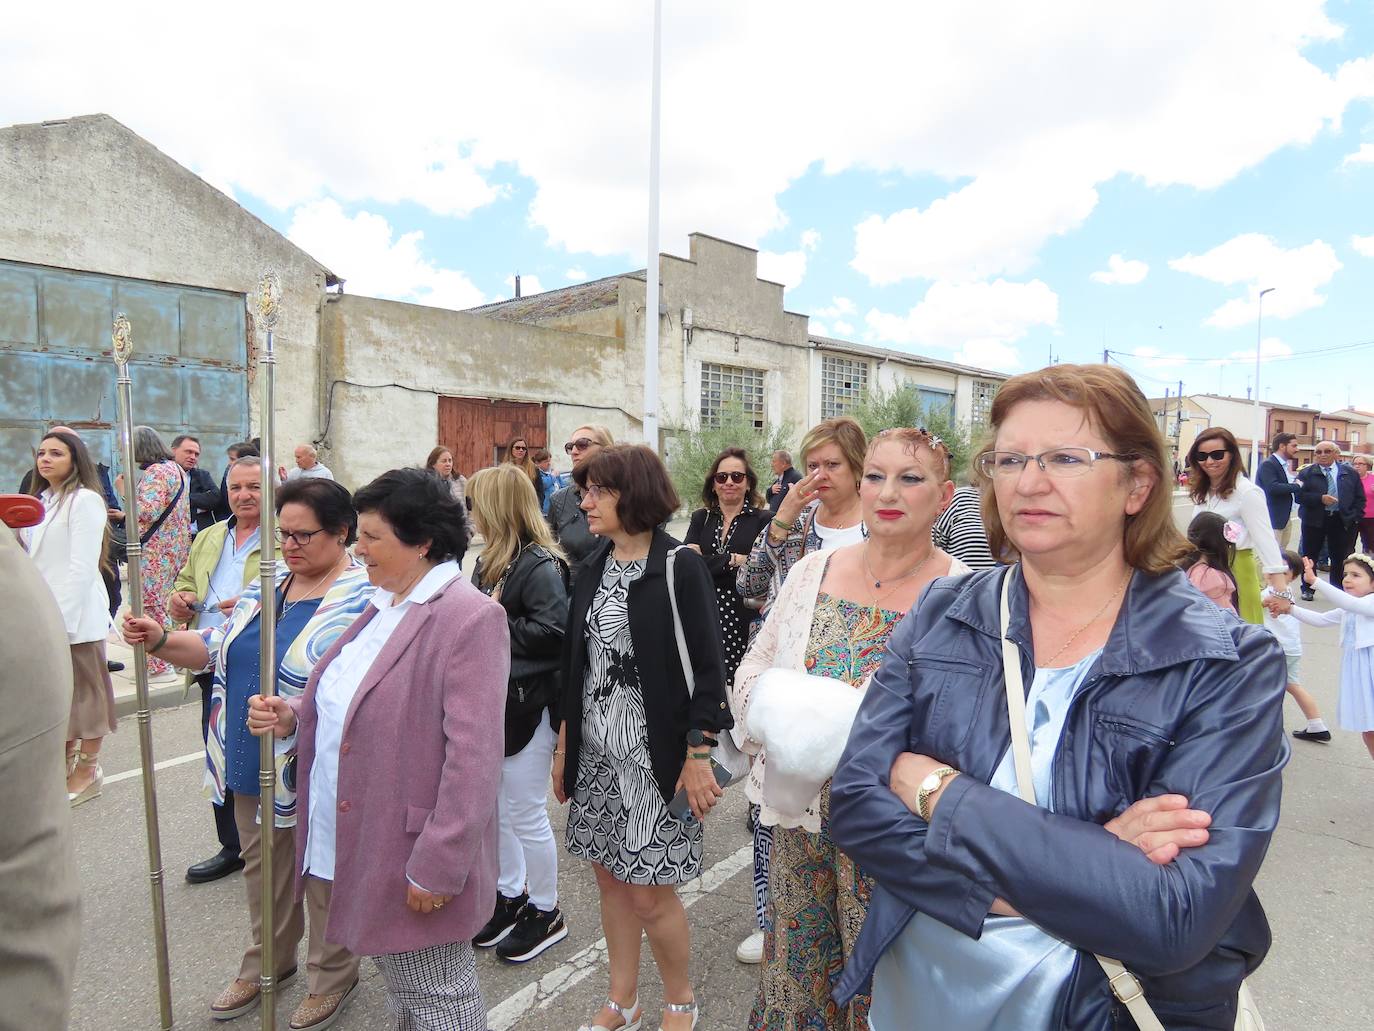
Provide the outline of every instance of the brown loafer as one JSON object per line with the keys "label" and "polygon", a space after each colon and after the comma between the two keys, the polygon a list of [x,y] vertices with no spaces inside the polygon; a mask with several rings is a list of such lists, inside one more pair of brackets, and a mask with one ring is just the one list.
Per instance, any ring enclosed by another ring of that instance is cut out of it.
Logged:
{"label": "brown loafer", "polygon": [[308,994],[301,1002],[292,1014],[289,1026],[294,1031],[322,1031],[331,1026],[342,1013],[346,1004],[359,989],[360,982],[356,981],[344,992],[321,995]]}
{"label": "brown loafer", "polygon": [[[251,982],[237,978],[223,990],[210,1007],[210,1016],[217,1021],[228,1021],[251,1012],[259,1005],[260,985],[256,982]],[[284,984],[296,975],[297,968],[293,967],[278,977],[277,985]]]}

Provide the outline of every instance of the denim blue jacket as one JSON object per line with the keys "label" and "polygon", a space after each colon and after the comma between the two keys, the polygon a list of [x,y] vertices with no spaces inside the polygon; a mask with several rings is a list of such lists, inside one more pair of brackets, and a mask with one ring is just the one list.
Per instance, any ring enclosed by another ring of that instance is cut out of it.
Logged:
{"label": "denim blue jacket", "polygon": [[[835,995],[843,1001],[864,988],[880,956],[918,909],[976,939],[994,898],[1001,897],[1038,925],[1081,949],[1056,1027],[1081,1031],[1134,1027],[1090,953],[1118,958],[1140,978],[1148,1001],[1168,1029],[1232,1029],[1239,983],[1260,964],[1271,943],[1267,920],[1252,887],[1280,813],[1281,772],[1290,754],[1281,721],[1286,673],[1282,649],[1270,634],[1219,610],[1176,572],[1134,575],[1106,645],[1071,706],[1054,760],[1054,813],[987,786],[1010,741],[998,628],[1002,577],[1012,575],[1010,635],[1021,654],[1025,684],[1034,681],[1027,590],[1018,565],[935,581],[893,634],[885,659],[867,692],[832,785],[830,825],[835,842],[878,882],[868,916]],[[1212,815],[1211,840],[1163,867],[1101,828],[1136,800],[1174,791]],[[887,787],[891,763],[903,750],[930,755],[965,773],[949,782],[928,827]]]}

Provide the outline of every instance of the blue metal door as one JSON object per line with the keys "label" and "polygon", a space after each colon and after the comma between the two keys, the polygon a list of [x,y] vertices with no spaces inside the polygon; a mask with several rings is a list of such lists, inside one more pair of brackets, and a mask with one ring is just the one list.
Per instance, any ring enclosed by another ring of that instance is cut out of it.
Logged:
{"label": "blue metal door", "polygon": [[32,464],[32,450],[47,427],[58,422],[76,428],[96,459],[119,471],[114,365],[110,355],[111,326],[116,312],[126,312],[132,324],[135,356],[130,366],[135,421],[158,429],[169,443],[178,433],[189,433],[201,440],[203,465],[216,477],[224,470],[226,445],[247,438],[249,427],[245,297],[238,294],[43,267],[0,260],[0,491],[13,491]]}

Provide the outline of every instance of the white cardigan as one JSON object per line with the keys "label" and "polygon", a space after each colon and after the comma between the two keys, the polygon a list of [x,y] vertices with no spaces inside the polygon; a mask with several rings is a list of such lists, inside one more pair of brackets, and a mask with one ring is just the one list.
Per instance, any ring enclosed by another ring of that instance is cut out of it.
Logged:
{"label": "white cardigan", "polygon": [[1298,621],[1315,627],[1341,626],[1340,640],[1343,647],[1364,648],[1374,645],[1374,594],[1356,598],[1318,576],[1313,586],[1322,599],[1337,607],[1323,612],[1294,605],[1291,613]]}
{"label": "white cardigan", "polygon": [[1253,549],[1262,574],[1286,572],[1287,568],[1271,525],[1264,490],[1243,475],[1238,475],[1233,492],[1224,499],[1210,491],[1205,501],[1193,508],[1193,517],[1204,511],[1215,512],[1228,521],[1239,524],[1244,532],[1235,545],[1237,551]]}
{"label": "white cardigan", "polygon": [[41,497],[46,509],[42,523],[23,532],[29,553],[52,592],[62,613],[70,645],[104,639],[110,627],[108,595],[99,570],[108,510],[103,496],[82,487],[55,506],[48,491]]}
{"label": "white cardigan", "polygon": [[[766,826],[801,827],[811,833],[820,833],[819,793],[811,802],[800,819],[785,816],[763,803],[763,785],[766,772],[766,758],[759,743],[745,736],[750,699],[754,686],[764,671],[773,667],[806,672],[805,661],[814,613],[828,558],[834,551],[816,551],[805,556],[792,566],[755,640],[740,664],[730,691],[730,703],[735,722],[734,738],[743,750],[757,756],[751,767],[746,785],[746,795],[751,802],[761,806],[760,822]],[[973,571],[959,559],[951,557],[949,576],[966,574]],[[855,690],[867,690],[867,677]]]}

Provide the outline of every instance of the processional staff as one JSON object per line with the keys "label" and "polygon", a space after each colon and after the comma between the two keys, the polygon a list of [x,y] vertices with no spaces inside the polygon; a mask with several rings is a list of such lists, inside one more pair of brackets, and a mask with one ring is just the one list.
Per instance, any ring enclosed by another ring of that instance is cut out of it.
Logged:
{"label": "processional staff", "polygon": [[[134,643],[133,667],[135,678],[140,754],[157,972],[161,1028],[165,1031],[173,1027],[163,868],[158,817],[145,643]],[[133,350],[130,320],[120,312],[113,322],[112,350],[117,372],[116,388],[124,477],[124,509],[130,609],[135,618],[143,617],[143,595],[140,563],[142,550],[138,522],[136,469],[131,402],[131,381],[128,366]]]}

